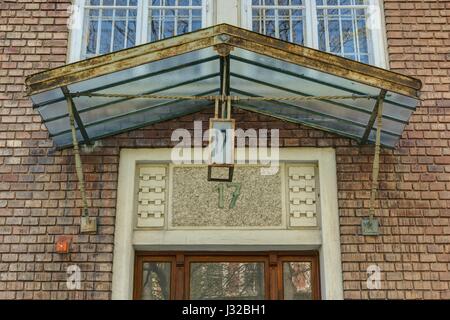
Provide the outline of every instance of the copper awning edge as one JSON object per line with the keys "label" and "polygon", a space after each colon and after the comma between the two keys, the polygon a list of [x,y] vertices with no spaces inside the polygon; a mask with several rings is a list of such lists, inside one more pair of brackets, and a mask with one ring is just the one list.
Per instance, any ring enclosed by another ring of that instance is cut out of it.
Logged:
{"label": "copper awning edge", "polygon": [[[418,98],[422,84],[420,80],[406,75],[376,67],[331,54],[273,38],[251,31],[227,24],[218,25],[175,37],[165,39],[157,42],[145,44],[44,71],[28,76],[25,81],[28,95],[36,94],[74,83],[134,67],[151,62],[156,61],[224,43],[274,58],[361,83],[414,98]],[[228,37],[223,37],[224,33]]]}

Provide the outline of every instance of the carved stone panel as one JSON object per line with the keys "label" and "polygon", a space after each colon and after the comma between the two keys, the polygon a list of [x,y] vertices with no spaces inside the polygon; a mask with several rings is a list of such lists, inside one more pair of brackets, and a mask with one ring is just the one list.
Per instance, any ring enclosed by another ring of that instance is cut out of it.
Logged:
{"label": "carved stone panel", "polygon": [[167,168],[163,166],[149,166],[147,167],[141,167],[139,171],[139,181],[138,204],[138,211],[137,227],[163,227],[164,225],[166,209],[166,184]]}
{"label": "carved stone panel", "polygon": [[244,228],[248,227],[275,228],[281,228],[285,227],[282,186],[282,169],[273,175],[262,175],[260,166],[235,166],[232,183],[207,181],[207,166],[174,166],[172,175],[171,192],[171,215],[169,226],[174,228],[193,227],[205,228],[210,227],[230,227]]}
{"label": "carved stone panel", "polygon": [[291,227],[313,227],[317,226],[317,197],[315,175],[315,170],[314,166],[289,166],[288,171],[288,184],[289,192],[288,190],[289,204],[289,222]]}

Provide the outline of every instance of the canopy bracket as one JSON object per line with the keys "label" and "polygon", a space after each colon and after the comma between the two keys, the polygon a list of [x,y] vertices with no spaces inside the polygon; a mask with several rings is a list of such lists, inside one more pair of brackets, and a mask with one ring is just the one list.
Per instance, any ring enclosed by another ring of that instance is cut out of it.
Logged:
{"label": "canopy bracket", "polygon": [[228,112],[227,103],[228,98],[230,95],[230,55],[220,56],[220,81],[221,103],[221,118],[228,118],[231,116],[226,112]]}
{"label": "canopy bracket", "polygon": [[[379,186],[378,177],[379,179],[380,160],[381,138],[382,121],[383,107],[383,100],[386,93],[384,90],[382,90],[376,104],[374,111],[376,108],[376,118],[377,124],[376,137],[374,157],[373,163],[372,174],[372,179],[369,209],[369,218],[363,218],[361,226],[363,235],[379,235],[379,223],[378,219],[374,218],[375,210],[376,195],[377,195]],[[375,121],[375,118],[371,125],[372,128]]]}
{"label": "canopy bracket", "polygon": [[89,217],[87,196],[86,194],[82,162],[80,154],[76,130],[75,125],[75,107],[72,98],[68,95],[68,91],[66,87],[62,87],[63,91],[67,98],[67,104],[73,144],[75,163],[76,174],[77,174],[79,190],[82,198],[83,207],[82,212],[80,227],[80,233],[92,233],[97,231],[97,225],[95,217]]}
{"label": "canopy bracket", "polygon": [[72,110],[74,118],[76,122],[82,136],[85,144],[90,145],[92,144],[85,128],[78,112],[76,108],[73,100],[72,95],[66,86],[62,86],[61,89],[65,97],[69,104],[69,100],[72,107],[71,110]]}
{"label": "canopy bracket", "polygon": [[366,144],[368,140],[370,133],[372,130],[376,119],[379,112],[380,107],[383,103],[384,100],[386,96],[387,91],[383,89],[384,90],[381,90],[374,107],[367,126],[362,138],[360,144]]}

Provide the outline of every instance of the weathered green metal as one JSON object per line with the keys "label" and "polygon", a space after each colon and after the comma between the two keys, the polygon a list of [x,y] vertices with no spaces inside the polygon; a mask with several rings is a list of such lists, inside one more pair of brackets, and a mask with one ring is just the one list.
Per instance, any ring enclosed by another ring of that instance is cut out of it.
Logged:
{"label": "weathered green metal", "polygon": [[240,195],[241,187],[241,183],[228,183],[227,185],[228,189],[230,187],[235,188],[234,192],[232,194],[232,198],[230,202],[229,208],[233,210],[236,206],[237,201]]}
{"label": "weathered green metal", "polygon": [[[64,85],[61,89],[64,95],[68,102],[68,106],[69,110],[68,116],[72,116],[70,115],[73,114],[73,117],[76,122],[83,139],[86,144],[91,144],[91,142],[78,112],[75,104],[68,89]],[[72,131],[69,128],[68,132]],[[75,138],[73,139],[76,139],[76,135]]]}
{"label": "weathered green metal", "polygon": [[[368,140],[369,135],[372,130],[379,111],[382,106],[385,95],[386,97],[386,92],[385,90],[381,90],[379,97],[376,102],[372,112],[367,126],[360,143],[363,144],[367,143],[367,138]],[[382,115],[379,116],[382,117]]]}

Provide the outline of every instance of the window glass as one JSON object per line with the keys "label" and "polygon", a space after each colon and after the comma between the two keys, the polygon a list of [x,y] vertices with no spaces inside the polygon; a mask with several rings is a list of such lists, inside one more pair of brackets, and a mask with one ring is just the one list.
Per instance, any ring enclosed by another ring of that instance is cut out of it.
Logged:
{"label": "window glass", "polygon": [[85,9],[85,23],[82,53],[82,58],[88,58],[96,55],[103,54],[134,46],[136,43],[136,34],[137,0],[88,0]]}
{"label": "window glass", "polygon": [[317,0],[317,17],[318,27],[319,49],[325,51],[340,55],[353,60],[369,63],[369,53],[367,25],[367,12],[368,8],[362,0],[328,0],[325,4],[325,0]]}
{"label": "window glass", "polygon": [[283,280],[284,300],[310,300],[313,298],[312,293],[311,274],[312,264],[309,262],[283,262]]}
{"label": "window glass", "polygon": [[262,34],[303,45],[313,46],[322,51],[328,52],[365,63],[374,63],[371,53],[369,27],[369,5],[367,0],[250,0],[251,20],[251,29]]}
{"label": "window glass", "polygon": [[252,0],[252,30],[269,36],[278,38],[283,40],[300,44],[304,44],[304,8],[302,0]]}
{"label": "window glass", "polygon": [[212,263],[191,263],[190,270],[190,299],[221,299],[252,300],[256,299],[260,300],[265,298],[264,279],[264,263],[260,262],[250,262],[246,263],[236,262],[216,262]]}
{"label": "window glass", "polygon": [[204,10],[204,0],[86,0],[85,5],[81,47],[81,60],[91,57],[135,46],[144,42],[151,42],[197,30],[203,28]]}
{"label": "window glass", "polygon": [[152,2],[149,6],[148,33],[147,40],[151,42],[193,31],[200,29],[202,26],[202,0],[148,0]]}
{"label": "window glass", "polygon": [[166,300],[170,299],[171,271],[171,262],[144,262],[143,265],[142,290],[142,294],[141,299],[146,300]]}

